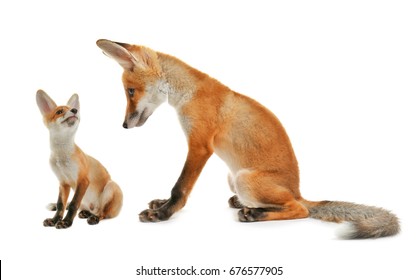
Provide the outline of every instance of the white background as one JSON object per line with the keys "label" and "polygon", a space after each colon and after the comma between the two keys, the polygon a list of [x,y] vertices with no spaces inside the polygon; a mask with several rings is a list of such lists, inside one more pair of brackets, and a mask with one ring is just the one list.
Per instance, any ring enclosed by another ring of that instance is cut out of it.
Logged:
{"label": "white background", "polygon": [[[416,80],[417,68],[417,8],[412,1],[70,1],[2,1],[0,5],[1,47],[0,76],[1,116],[0,257],[4,279],[163,279],[136,276],[136,269],[142,266],[216,268],[227,271],[233,266],[283,266],[284,276],[263,276],[256,279],[412,279],[415,275],[416,226],[414,193],[417,186]],[[154,198],[167,198],[180,172],[187,153],[186,141],[173,109],[166,104],[162,105],[142,128],[123,130],[125,99],[120,78],[122,70],[118,64],[103,55],[94,42],[101,38],[145,45],[159,51],[174,55],[232,88],[263,103],[280,118],[292,140],[301,168],[301,192],[309,200],[342,200],[380,206],[391,210],[401,218],[402,232],[397,237],[374,240],[340,241],[334,235],[337,225],[309,219],[246,224],[237,222],[236,210],[228,208],[227,201],[231,194],[226,183],[227,167],[215,155],[210,159],[199,179],[185,208],[166,222],[155,224],[140,224],[137,214]],[[59,184],[49,167],[49,137],[35,102],[35,92],[41,87],[61,105],[76,91],[80,96],[82,120],[75,140],[85,152],[99,159],[124,190],[124,207],[119,217],[92,227],[77,217],[69,230],[43,228],[42,220],[53,215],[43,207],[57,198]],[[254,279],[249,277],[232,277],[223,272],[223,277],[197,279]]]}

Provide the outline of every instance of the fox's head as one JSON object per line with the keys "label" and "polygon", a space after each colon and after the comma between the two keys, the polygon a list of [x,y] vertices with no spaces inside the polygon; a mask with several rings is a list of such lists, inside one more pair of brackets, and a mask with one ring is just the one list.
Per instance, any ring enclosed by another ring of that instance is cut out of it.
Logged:
{"label": "fox's head", "polygon": [[158,60],[158,56],[156,52],[143,46],[131,45],[102,39],[97,41],[97,45],[101,48],[106,55],[116,60],[124,69],[122,79],[127,100],[127,105],[126,112],[123,124],[124,128],[138,127],[144,124],[158,106],[167,100],[167,91],[166,86],[162,81],[162,74],[161,67]]}
{"label": "fox's head", "polygon": [[65,135],[70,134],[74,134],[78,127],[80,119],[79,108],[80,110],[79,98],[77,94],[73,94],[68,101],[66,106],[57,106],[55,102],[42,90],[38,90],[36,94],[36,101],[44,120],[44,123],[51,133]]}

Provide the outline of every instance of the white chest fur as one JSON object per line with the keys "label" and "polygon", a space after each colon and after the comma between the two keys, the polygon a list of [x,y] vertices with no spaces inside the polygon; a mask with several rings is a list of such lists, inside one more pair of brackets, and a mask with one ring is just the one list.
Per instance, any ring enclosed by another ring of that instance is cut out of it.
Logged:
{"label": "white chest fur", "polygon": [[60,182],[64,182],[70,184],[72,187],[76,183],[78,176],[78,164],[70,157],[73,155],[75,147],[73,146],[68,146],[58,146],[52,147],[52,151],[50,159],[50,164],[53,171],[58,178]]}

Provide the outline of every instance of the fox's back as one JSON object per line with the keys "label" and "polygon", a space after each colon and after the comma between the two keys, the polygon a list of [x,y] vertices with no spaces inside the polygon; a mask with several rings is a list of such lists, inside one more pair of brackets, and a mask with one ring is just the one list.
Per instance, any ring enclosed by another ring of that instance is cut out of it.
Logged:
{"label": "fox's back", "polygon": [[86,155],[89,167],[88,172],[88,177],[90,184],[90,188],[94,189],[100,192],[102,191],[105,186],[111,179],[110,175],[106,169],[99,161],[92,157],[88,155]]}
{"label": "fox's back", "polygon": [[[224,100],[220,116],[219,125],[219,131],[215,139],[215,149],[216,153],[235,169],[248,168],[257,167],[265,170],[284,169],[295,169],[294,172],[298,172],[297,161],[290,142],[285,130],[275,115],[262,105],[250,98],[243,95],[231,92]],[[235,159],[231,162],[229,159]]]}

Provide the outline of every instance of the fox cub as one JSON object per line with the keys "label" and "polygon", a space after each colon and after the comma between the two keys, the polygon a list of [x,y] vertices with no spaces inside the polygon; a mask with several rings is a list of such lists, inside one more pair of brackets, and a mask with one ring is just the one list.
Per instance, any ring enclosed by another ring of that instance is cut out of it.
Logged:
{"label": "fox cub", "polygon": [[[56,210],[55,216],[44,220],[43,225],[47,227],[55,226],[58,229],[70,227],[79,208],[81,210],[77,216],[87,219],[88,224],[93,225],[97,224],[103,219],[112,218],[117,216],[121,210],[123,197],[120,187],[113,181],[105,168],[95,159],[84,153],[74,142],[75,135],[80,121],[80,109],[79,98],[77,94],[72,95],[66,106],[57,106],[55,102],[43,91],[39,90],[36,95],[37,104],[44,119],[44,122],[49,131],[51,152],[50,161],[51,168],[57,177],[60,183],[57,203],[50,206],[50,210]],[[67,208],[66,207],[70,189],[73,189],[74,195]],[[63,215],[66,208],[67,213],[64,219]]]}
{"label": "fox cub", "polygon": [[333,222],[346,222],[345,231],[341,233],[341,238],[373,238],[393,235],[399,232],[400,228],[398,218],[389,211],[381,208],[340,201],[310,201],[302,197],[299,187],[299,170],[297,160],[289,138],[280,122],[272,112],[254,100],[234,91],[208,75],[188,65],[175,57],[141,46],[102,39],[97,41],[98,47],[108,56],[118,62],[123,69],[122,81],[127,104],[123,127],[127,129],[142,126],[158,107],[162,103],[166,101],[176,109],[181,124],[187,138],[189,150],[183,169],[168,199],[151,201],[148,208],[141,212],[139,217],[142,222],[157,222],[167,220],[184,206],[200,173],[211,156],[215,152],[230,168],[229,185],[234,194],[229,200],[229,205],[234,208],[239,208],[238,217],[241,222],[294,219],[310,217]]}

